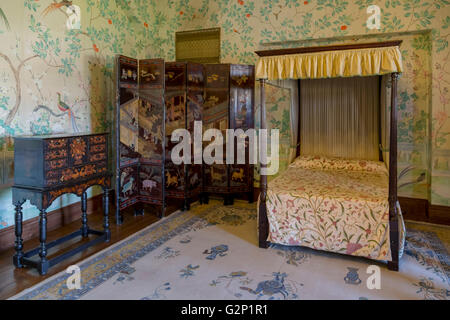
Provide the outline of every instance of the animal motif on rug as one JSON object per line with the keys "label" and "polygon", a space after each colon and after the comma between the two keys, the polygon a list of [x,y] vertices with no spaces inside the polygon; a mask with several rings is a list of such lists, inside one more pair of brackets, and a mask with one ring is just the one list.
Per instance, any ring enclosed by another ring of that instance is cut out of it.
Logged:
{"label": "animal motif on rug", "polygon": [[175,250],[169,247],[167,247],[155,258],[160,259],[166,259],[173,258],[180,255],[180,251],[179,250]]}
{"label": "animal motif on rug", "polygon": [[236,282],[238,282],[241,286],[244,285],[248,285],[253,281],[246,275],[249,273],[242,271],[234,271],[236,272],[231,272],[227,275],[225,275],[219,276],[216,280],[212,280],[212,281],[209,286],[216,287],[223,285],[228,292],[238,298],[242,297],[242,294],[238,292],[239,293],[234,293],[232,289],[232,284]]}
{"label": "animal motif on rug", "polygon": [[309,260],[311,257],[311,255],[300,250],[296,248],[284,248],[281,250],[277,250],[277,254],[284,258],[285,258],[285,262],[290,265],[297,266],[298,266]]}
{"label": "animal motif on rug", "polygon": [[130,266],[131,265],[126,265],[120,270],[118,278],[113,282],[114,285],[118,283],[124,284],[123,283],[126,281],[133,281],[134,279],[135,278],[131,276],[136,270],[135,268]]}
{"label": "animal motif on rug", "polygon": [[359,276],[357,271],[359,270],[357,268],[347,267],[348,271],[349,270],[347,274],[344,278],[345,283],[348,284],[358,285],[362,282]]}
{"label": "animal motif on rug", "polygon": [[200,267],[199,265],[195,266],[192,266],[192,264],[190,264],[185,267],[185,268],[180,270],[181,273],[180,276],[181,277],[186,279],[190,277],[195,275],[194,270],[198,269]]}
{"label": "animal motif on rug", "polygon": [[186,236],[179,241],[179,242],[183,244],[186,244],[191,242],[192,238],[191,236]]}
{"label": "animal motif on rug", "polygon": [[241,290],[247,291],[257,296],[257,300],[267,295],[269,300],[273,300],[278,298],[287,299],[293,299],[298,298],[297,291],[296,283],[294,281],[286,282],[285,279],[288,275],[285,273],[277,272],[272,273],[273,279],[259,282],[256,289],[254,289],[247,287],[240,287]]}
{"label": "animal motif on rug", "polygon": [[163,293],[166,291],[167,291],[171,290],[171,286],[170,282],[167,282],[162,285],[158,286],[154,291],[152,295],[141,298],[141,300],[160,300],[167,299],[167,296]]}
{"label": "animal motif on rug", "polygon": [[206,258],[206,259],[213,260],[218,256],[222,257],[226,255],[227,255],[228,247],[228,246],[223,244],[221,245],[220,245],[212,247],[210,251],[206,250],[202,253],[204,254],[208,254],[208,256]]}

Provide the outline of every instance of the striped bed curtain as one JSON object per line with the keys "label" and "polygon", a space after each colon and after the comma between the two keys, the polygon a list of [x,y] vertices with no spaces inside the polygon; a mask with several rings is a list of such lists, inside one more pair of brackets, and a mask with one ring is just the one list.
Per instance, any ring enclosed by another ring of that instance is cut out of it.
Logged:
{"label": "striped bed curtain", "polygon": [[302,155],[316,155],[354,159],[379,160],[379,151],[380,96],[379,85],[380,80],[379,76],[300,80],[300,106],[301,114],[300,139]]}

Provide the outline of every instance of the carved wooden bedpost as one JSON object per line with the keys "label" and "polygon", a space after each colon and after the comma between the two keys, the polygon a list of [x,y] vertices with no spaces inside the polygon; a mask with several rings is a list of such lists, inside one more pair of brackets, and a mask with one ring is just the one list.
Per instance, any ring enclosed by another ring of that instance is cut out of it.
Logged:
{"label": "carved wooden bedpost", "polygon": [[389,270],[398,271],[399,269],[399,232],[398,223],[397,200],[397,112],[396,108],[397,96],[397,82],[399,77],[399,73],[392,73],[391,76],[392,83],[391,88],[391,102],[390,125],[390,136],[389,159],[389,221],[390,245],[392,261],[388,262],[388,266]]}
{"label": "carved wooden bedpost", "polygon": [[[268,244],[267,240],[269,229],[269,225],[267,215],[266,201],[267,191],[267,175],[260,174],[260,186],[259,211],[259,215],[258,219],[259,225],[259,248],[267,248]],[[260,129],[267,129],[266,120],[266,115],[265,92],[265,79],[260,79]],[[260,158],[260,163],[261,171],[262,173],[262,168],[266,168],[268,166],[262,162]],[[261,142],[259,146],[261,149]]]}

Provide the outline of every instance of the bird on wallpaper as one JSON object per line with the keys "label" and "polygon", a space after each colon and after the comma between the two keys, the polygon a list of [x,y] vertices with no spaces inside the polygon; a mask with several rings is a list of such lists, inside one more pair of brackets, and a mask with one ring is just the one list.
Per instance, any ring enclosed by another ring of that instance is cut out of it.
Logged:
{"label": "bird on wallpaper", "polygon": [[[57,117],[62,117],[66,115],[66,112],[65,112],[58,114],[56,113],[48,107],[44,105],[39,105],[32,111],[35,112],[36,112],[42,109],[46,111],[52,115],[52,116]],[[74,122],[75,121],[72,121],[72,125],[74,132],[78,132],[78,128],[75,122],[75,127],[73,126]],[[76,119],[80,119],[79,117],[75,117]]]}
{"label": "bird on wallpaper", "polygon": [[58,108],[65,113],[66,112],[67,112],[69,116],[69,120],[71,121],[74,134],[79,132],[79,130],[77,126],[74,113],[71,109],[61,98],[61,94],[58,92],[57,91],[58,99]]}
{"label": "bird on wallpaper", "polygon": [[63,7],[64,6],[68,7],[72,6],[72,1],[68,1],[64,0],[60,2],[55,2],[50,4],[42,13],[43,16],[45,16],[51,12],[59,9]]}

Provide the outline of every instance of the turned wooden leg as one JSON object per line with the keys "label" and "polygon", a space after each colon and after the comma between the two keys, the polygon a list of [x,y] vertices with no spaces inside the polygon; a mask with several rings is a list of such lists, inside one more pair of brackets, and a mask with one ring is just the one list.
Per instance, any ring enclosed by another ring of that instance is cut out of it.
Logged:
{"label": "turned wooden leg", "polygon": [[16,253],[13,257],[13,264],[18,268],[23,268],[22,259],[24,254],[23,251],[22,227],[23,220],[22,207],[22,203],[18,204],[16,204],[15,209],[15,249]]}
{"label": "turned wooden leg", "polygon": [[111,234],[109,224],[109,190],[107,189],[105,189],[103,195],[103,210],[104,214],[103,225],[105,236],[105,241],[110,241],[110,236]]}
{"label": "turned wooden leg", "polygon": [[248,203],[253,203],[254,201],[254,194],[253,190],[251,191],[249,191],[248,194]]}
{"label": "turned wooden leg", "polygon": [[87,193],[85,192],[83,192],[81,198],[81,202],[82,220],[82,225],[81,229],[82,237],[87,237],[88,235],[87,215]]}
{"label": "turned wooden leg", "polygon": [[39,225],[39,229],[40,233],[39,234],[40,246],[39,251],[40,261],[38,266],[38,270],[41,275],[45,275],[47,272],[49,267],[49,263],[47,259],[47,250],[46,246],[47,232],[47,221],[46,212],[45,208],[40,210]]}

